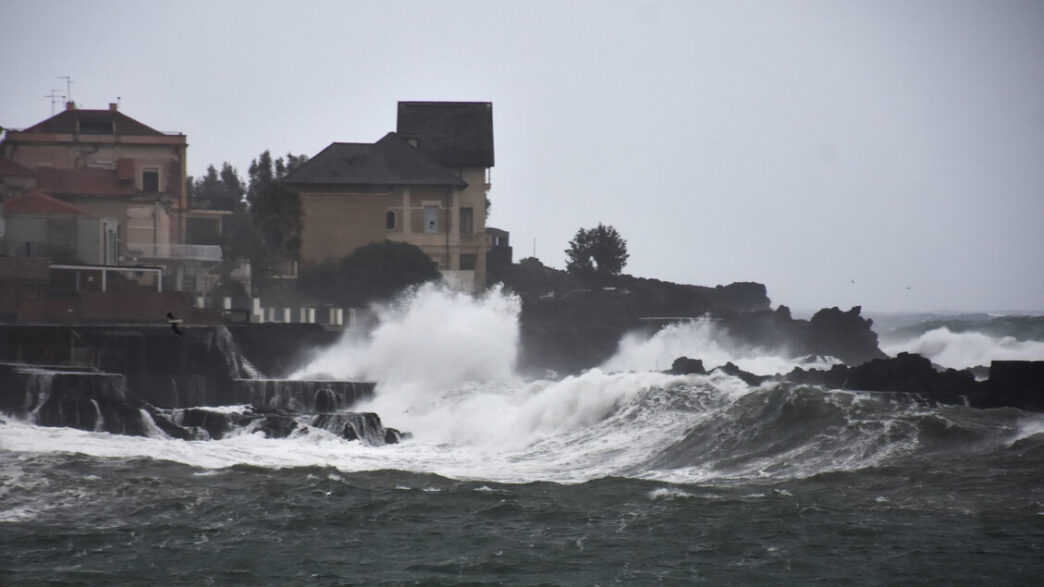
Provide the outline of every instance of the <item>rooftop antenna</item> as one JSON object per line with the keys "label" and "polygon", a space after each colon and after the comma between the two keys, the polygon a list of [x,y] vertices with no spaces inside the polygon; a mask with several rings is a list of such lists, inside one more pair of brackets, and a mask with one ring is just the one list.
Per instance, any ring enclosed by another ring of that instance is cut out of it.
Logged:
{"label": "rooftop antenna", "polygon": [[66,96],[69,101],[73,100],[72,99],[71,92],[71,84],[73,83],[70,76],[58,76],[58,79],[62,79],[66,80],[67,90]]}
{"label": "rooftop antenna", "polygon": [[50,94],[43,96],[51,99],[51,104],[52,116],[54,115],[55,109],[56,101],[60,99],[64,101],[66,97],[63,95],[59,94],[57,90],[52,89]]}

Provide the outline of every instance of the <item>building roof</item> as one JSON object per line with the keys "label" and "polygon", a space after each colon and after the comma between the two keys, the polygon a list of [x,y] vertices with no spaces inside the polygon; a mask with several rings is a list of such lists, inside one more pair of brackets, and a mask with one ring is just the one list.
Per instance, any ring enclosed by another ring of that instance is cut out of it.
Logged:
{"label": "building roof", "polygon": [[165,134],[150,127],[112,108],[105,110],[94,110],[76,109],[72,107],[30,127],[20,132],[28,133],[81,134],[100,134],[154,136],[166,136]]}
{"label": "building roof", "polygon": [[91,215],[88,211],[35,190],[32,190],[9,199],[4,204],[3,209],[5,216],[23,216],[27,215],[38,216],[66,216]]}
{"label": "building roof", "polygon": [[9,159],[0,157],[0,177],[32,177],[35,173],[28,168],[17,163]]}
{"label": "building roof", "polygon": [[417,146],[433,155],[439,162],[448,167],[492,167],[494,163],[494,153],[492,107],[491,102],[398,102],[397,133],[402,137],[417,140]]}
{"label": "building roof", "polygon": [[468,185],[457,174],[443,166],[430,155],[412,146],[395,133],[389,133],[375,143],[333,143],[286,177],[287,183],[298,185],[428,186],[463,188]]}
{"label": "building roof", "polygon": [[118,181],[117,176],[117,170],[96,168],[57,169],[44,167],[36,169],[37,183],[39,190],[50,194],[71,195],[99,195],[103,196],[132,195],[137,193],[133,181]]}

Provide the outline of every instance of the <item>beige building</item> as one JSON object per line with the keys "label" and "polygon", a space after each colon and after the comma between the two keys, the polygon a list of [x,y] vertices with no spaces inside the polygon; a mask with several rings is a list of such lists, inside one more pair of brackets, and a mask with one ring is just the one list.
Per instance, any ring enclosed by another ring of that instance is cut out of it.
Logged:
{"label": "beige building", "polygon": [[79,109],[70,101],[64,111],[24,130],[9,130],[0,144],[0,170],[6,169],[3,181],[3,197],[9,199],[28,189],[33,189],[76,207],[90,216],[112,220],[116,235],[116,264],[158,266],[164,268],[170,289],[205,291],[207,268],[221,259],[220,247],[185,244],[185,227],[190,214],[186,199],[186,161],[187,141],[184,134],[160,132],[125,115],[112,103],[107,110]]}
{"label": "beige building", "polygon": [[487,193],[490,187],[490,169],[494,163],[491,104],[482,102],[399,102],[397,130],[374,143],[333,143],[288,176],[287,182],[302,195],[303,223],[300,258],[304,269],[324,260],[344,257],[362,245],[387,240],[410,243],[423,249],[437,264],[447,282],[460,289],[478,291],[485,287],[486,255],[491,245],[485,229]]}

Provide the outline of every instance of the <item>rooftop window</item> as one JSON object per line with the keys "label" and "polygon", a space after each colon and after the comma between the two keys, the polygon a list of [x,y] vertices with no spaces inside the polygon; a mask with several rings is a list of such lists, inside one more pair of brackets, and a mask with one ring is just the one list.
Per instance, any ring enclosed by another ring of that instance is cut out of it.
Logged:
{"label": "rooftop window", "polygon": [[83,119],[78,122],[78,128],[80,133],[85,134],[114,134],[113,120],[99,119]]}

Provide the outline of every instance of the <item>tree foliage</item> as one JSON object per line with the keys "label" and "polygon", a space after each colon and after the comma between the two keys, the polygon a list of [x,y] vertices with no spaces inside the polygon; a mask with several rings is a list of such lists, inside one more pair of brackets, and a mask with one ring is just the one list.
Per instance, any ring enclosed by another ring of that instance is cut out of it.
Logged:
{"label": "tree foliage", "polygon": [[371,302],[391,298],[407,287],[439,279],[440,274],[434,261],[418,247],[407,243],[386,241],[362,246],[349,255],[337,260],[328,260],[301,274],[299,281],[300,291],[320,301],[355,307],[363,306]]}
{"label": "tree foliage", "polygon": [[595,228],[578,230],[565,252],[568,258],[567,271],[576,276],[597,281],[603,281],[608,278],[619,274],[625,265],[629,256],[626,240],[622,238],[615,228],[599,223]]}
{"label": "tree foliage", "polygon": [[225,161],[220,172],[212,165],[208,166],[205,176],[198,178],[189,177],[187,184],[188,196],[190,207],[194,209],[209,209],[231,211],[236,205],[241,203],[245,194],[245,189],[243,183],[238,176],[238,171]]}
{"label": "tree foliage", "polygon": [[252,219],[272,255],[296,259],[300,251],[301,233],[303,228],[302,209],[300,195],[294,190],[288,187],[284,181],[286,176],[308,159],[306,155],[294,156],[288,154],[285,162],[282,157],[273,161],[270,153],[266,150],[256,159],[252,161],[248,171],[249,175],[249,186],[246,193],[246,199]]}

